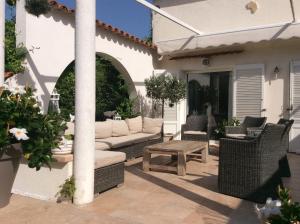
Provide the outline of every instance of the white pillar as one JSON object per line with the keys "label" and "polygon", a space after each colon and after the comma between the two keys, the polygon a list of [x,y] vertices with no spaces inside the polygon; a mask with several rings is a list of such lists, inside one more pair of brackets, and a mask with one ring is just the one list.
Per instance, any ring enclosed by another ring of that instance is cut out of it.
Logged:
{"label": "white pillar", "polygon": [[75,204],[80,205],[86,204],[93,201],[94,193],[94,168],[95,146],[95,25],[96,4],[95,0],[76,0],[76,17],[75,40],[75,76],[76,80],[75,89],[75,138],[74,161],[74,171],[76,191],[75,193],[74,200]]}
{"label": "white pillar", "polygon": [[5,0],[0,0],[0,86],[2,86],[4,82],[5,62],[5,50],[4,46],[5,34]]}

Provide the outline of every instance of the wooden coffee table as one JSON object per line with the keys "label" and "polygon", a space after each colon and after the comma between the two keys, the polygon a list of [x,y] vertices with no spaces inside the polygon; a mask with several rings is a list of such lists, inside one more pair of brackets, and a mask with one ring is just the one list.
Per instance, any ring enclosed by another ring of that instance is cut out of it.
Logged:
{"label": "wooden coffee table", "polygon": [[[208,142],[200,141],[190,141],[176,140],[172,140],[172,141],[155,144],[150,146],[146,146],[144,149],[143,162],[143,170],[146,172],[152,170],[157,170],[172,171],[177,172],[178,175],[182,176],[186,175],[186,164],[187,156],[201,156],[201,161],[207,163],[208,147]],[[151,155],[153,154],[164,155],[177,156],[177,167],[172,166],[168,165],[159,165],[151,164]]]}

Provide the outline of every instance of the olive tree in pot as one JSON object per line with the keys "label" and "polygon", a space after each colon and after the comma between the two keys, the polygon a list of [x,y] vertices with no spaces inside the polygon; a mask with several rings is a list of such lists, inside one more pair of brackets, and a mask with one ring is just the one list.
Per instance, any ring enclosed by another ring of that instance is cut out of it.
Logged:
{"label": "olive tree in pot", "polygon": [[51,114],[43,115],[39,107],[39,103],[33,93],[32,89],[15,86],[9,86],[5,84],[4,86],[0,87],[0,178],[1,182],[0,189],[0,208],[8,204],[11,195],[11,191],[16,173],[18,169],[22,155],[27,162],[29,167],[38,170],[44,165],[51,167],[52,156],[51,152],[51,148],[58,147],[61,140],[61,135],[67,126],[59,114]]}
{"label": "olive tree in pot", "polygon": [[160,75],[152,75],[149,79],[145,79],[146,92],[146,96],[152,99],[154,104],[156,104],[161,105],[162,111],[162,118],[164,118],[164,108],[166,103],[168,103],[170,107],[172,107],[181,100],[186,98],[186,85],[185,81],[178,79],[175,76],[162,74]]}

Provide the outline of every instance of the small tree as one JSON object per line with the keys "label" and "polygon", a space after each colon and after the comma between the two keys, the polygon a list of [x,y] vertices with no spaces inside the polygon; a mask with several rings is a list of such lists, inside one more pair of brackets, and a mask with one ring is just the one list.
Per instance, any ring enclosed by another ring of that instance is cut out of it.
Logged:
{"label": "small tree", "polygon": [[186,84],[184,81],[180,80],[173,76],[169,75],[161,75],[157,76],[153,75],[148,79],[145,79],[146,93],[147,97],[151,98],[155,103],[163,105],[162,106],[162,116],[164,119],[164,106],[167,101],[171,107],[176,103],[177,103],[181,100],[186,98]]}

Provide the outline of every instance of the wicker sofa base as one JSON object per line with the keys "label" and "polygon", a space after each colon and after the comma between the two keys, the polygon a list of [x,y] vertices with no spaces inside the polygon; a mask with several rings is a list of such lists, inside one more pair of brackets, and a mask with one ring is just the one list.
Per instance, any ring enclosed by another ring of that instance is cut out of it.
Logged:
{"label": "wicker sofa base", "polygon": [[124,183],[124,162],[120,163],[119,163],[108,166],[95,169],[94,180],[94,194],[100,193],[110,189]]}
{"label": "wicker sofa base", "polygon": [[143,150],[145,146],[151,145],[155,144],[160,143],[163,141],[163,138],[159,138],[155,139],[151,139],[144,142],[138,143],[131,145],[119,148],[111,149],[109,150],[111,151],[115,151],[124,152],[126,155],[126,160],[130,160],[143,156]]}

